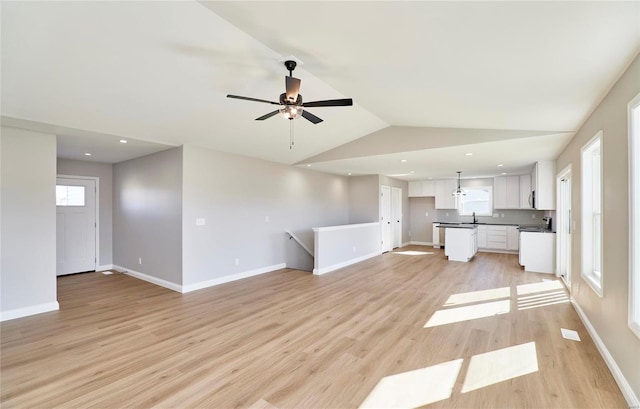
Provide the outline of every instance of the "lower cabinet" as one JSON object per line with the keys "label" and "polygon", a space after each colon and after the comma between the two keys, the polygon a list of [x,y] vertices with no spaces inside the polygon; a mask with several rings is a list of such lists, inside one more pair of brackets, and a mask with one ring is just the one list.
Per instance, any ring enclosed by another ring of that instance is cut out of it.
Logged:
{"label": "lower cabinet", "polygon": [[477,228],[446,228],[445,233],[445,256],[447,256],[450,261],[456,261],[467,262],[477,253]]}
{"label": "lower cabinet", "polygon": [[520,232],[520,250],[519,263],[524,267],[525,271],[555,274],[555,233],[531,232]]}
{"label": "lower cabinet", "polygon": [[477,243],[479,249],[491,251],[491,250],[502,251],[518,251],[519,247],[519,235],[518,226],[492,225],[480,225],[478,228],[478,239]]}

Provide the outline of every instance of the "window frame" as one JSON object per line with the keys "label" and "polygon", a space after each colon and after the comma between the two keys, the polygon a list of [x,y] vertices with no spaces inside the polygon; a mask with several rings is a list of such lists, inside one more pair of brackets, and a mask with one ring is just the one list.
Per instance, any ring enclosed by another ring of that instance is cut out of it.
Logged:
{"label": "window frame", "polygon": [[462,188],[467,192],[466,196],[461,196],[457,198],[457,208],[459,216],[472,216],[474,212],[463,212],[465,200],[468,195],[469,190],[488,190],[489,197],[487,203],[488,201],[488,211],[485,213],[480,213],[476,212],[476,216],[493,216],[493,187],[489,185],[484,185],[482,186],[470,186]]}
{"label": "window frame", "polygon": [[[603,147],[603,131],[599,130],[581,149],[581,226],[582,230],[581,239],[581,266],[580,273],[581,277],[598,296],[604,297],[603,250],[602,246],[603,240]],[[594,212],[594,187],[592,155],[597,146],[599,153],[599,174],[598,199],[599,212]],[[594,231],[599,231],[599,248],[595,250]],[[594,216],[598,214],[598,229],[594,228]],[[599,271],[594,269],[595,259],[600,261]]]}
{"label": "window frame", "polygon": [[628,324],[633,333],[640,338],[640,240],[638,237],[640,234],[640,192],[640,92],[628,103],[628,127],[629,149],[629,249],[629,301]]}

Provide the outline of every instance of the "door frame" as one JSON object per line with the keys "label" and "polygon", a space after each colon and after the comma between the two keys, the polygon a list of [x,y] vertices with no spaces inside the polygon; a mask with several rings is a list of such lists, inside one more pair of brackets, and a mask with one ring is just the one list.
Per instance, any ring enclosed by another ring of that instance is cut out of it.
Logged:
{"label": "door frame", "polygon": [[96,225],[95,234],[95,259],[96,257],[95,266],[95,270],[98,271],[101,265],[99,263],[100,259],[100,255],[99,251],[100,247],[100,230],[99,197],[100,188],[99,185],[99,177],[87,176],[70,175],[62,174],[56,174],[56,186],[57,184],[58,178],[72,179],[85,180],[91,180],[95,182],[95,221]]}
{"label": "door frame", "polygon": [[[392,230],[392,249],[403,247],[402,234],[403,214],[402,209],[403,189],[401,188],[391,186],[391,213],[393,225]],[[398,237],[396,237],[396,231],[397,229]],[[397,219],[392,216],[397,215]],[[393,198],[397,197],[397,201]],[[398,246],[395,245],[397,241]]]}
{"label": "door frame", "polygon": [[[563,180],[568,179],[570,183],[568,194],[569,194],[569,209],[571,212],[568,222],[571,233],[573,233],[572,208],[572,187],[573,183],[572,176],[572,164],[569,164],[561,171],[556,175],[556,215],[557,219],[556,224],[556,256],[556,276],[561,277],[571,294],[572,268],[572,258],[573,234],[567,234],[563,228],[566,222],[564,214],[564,202],[562,192]],[[561,273],[562,262],[561,255],[562,257],[561,247],[564,241],[568,241],[566,248],[566,253],[567,277],[562,278]]]}
{"label": "door frame", "polygon": [[[391,223],[392,214],[391,201],[392,203],[391,194],[391,187],[386,185],[380,185],[379,192],[380,192],[379,199],[379,219],[381,231],[381,253],[389,252],[393,251],[393,229]],[[384,226],[388,226],[389,234],[388,240],[389,242],[388,247],[384,240],[385,235],[384,232],[387,228]],[[386,199],[388,202],[388,220],[385,220],[384,208]],[[385,197],[385,190],[389,194]]]}

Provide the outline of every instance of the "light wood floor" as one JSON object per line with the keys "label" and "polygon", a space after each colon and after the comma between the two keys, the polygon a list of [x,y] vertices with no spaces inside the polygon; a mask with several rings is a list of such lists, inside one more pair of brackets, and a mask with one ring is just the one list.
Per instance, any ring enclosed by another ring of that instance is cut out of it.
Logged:
{"label": "light wood floor", "polygon": [[[323,276],[292,270],[283,270],[183,295],[121,274],[109,275],[91,273],[58,278],[59,311],[5,322],[1,326],[1,403],[3,408],[123,408],[132,407],[193,408],[349,408],[362,406],[417,406],[471,408],[623,408],[627,405],[600,355],[572,307],[549,275],[524,273],[517,264],[517,255],[479,253],[470,263],[447,262],[440,250],[414,246],[402,250],[426,251],[434,254],[386,254]],[[563,339],[559,328],[576,329],[582,342]],[[488,316],[456,323],[464,314]]]}

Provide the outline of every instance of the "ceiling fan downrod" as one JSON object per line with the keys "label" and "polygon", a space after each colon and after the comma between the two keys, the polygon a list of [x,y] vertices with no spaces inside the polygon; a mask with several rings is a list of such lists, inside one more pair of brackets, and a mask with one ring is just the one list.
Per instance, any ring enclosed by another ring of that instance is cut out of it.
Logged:
{"label": "ceiling fan downrod", "polygon": [[294,69],[295,69],[297,65],[296,61],[290,60],[288,60],[284,62],[284,64],[290,75],[288,76],[292,77],[292,73]]}

